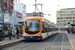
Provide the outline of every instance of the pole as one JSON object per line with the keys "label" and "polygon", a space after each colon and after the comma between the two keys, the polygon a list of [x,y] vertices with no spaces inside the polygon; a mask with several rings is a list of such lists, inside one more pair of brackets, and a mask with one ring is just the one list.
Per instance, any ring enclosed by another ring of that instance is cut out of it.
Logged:
{"label": "pole", "polygon": [[41,5],[41,18],[42,16],[42,3]]}
{"label": "pole", "polygon": [[4,11],[3,13],[3,41],[4,39]]}
{"label": "pole", "polygon": [[12,17],[13,15],[12,20],[13,30],[12,30],[14,35],[15,35],[14,32],[14,5],[15,5],[13,0],[13,13]]}
{"label": "pole", "polygon": [[41,5],[41,13],[42,11],[42,3]]}
{"label": "pole", "polygon": [[35,1],[35,14],[36,12],[36,0]]}

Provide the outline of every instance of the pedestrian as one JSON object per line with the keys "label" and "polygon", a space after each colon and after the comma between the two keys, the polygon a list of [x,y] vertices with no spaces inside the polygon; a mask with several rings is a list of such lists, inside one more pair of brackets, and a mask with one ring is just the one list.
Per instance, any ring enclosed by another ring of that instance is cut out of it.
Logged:
{"label": "pedestrian", "polygon": [[22,28],[18,27],[19,36],[21,36],[21,29]]}
{"label": "pedestrian", "polygon": [[14,30],[15,38],[16,36],[16,27]]}
{"label": "pedestrian", "polygon": [[0,41],[2,41],[2,28],[0,28]]}
{"label": "pedestrian", "polygon": [[13,40],[11,39],[12,33],[12,27],[10,27],[9,30],[8,35],[9,33],[9,40]]}
{"label": "pedestrian", "polygon": [[19,39],[19,31],[17,27],[16,29],[17,39]]}
{"label": "pedestrian", "polygon": [[72,33],[71,28],[70,29],[70,33]]}
{"label": "pedestrian", "polygon": [[73,26],[71,29],[71,33],[73,34]]}
{"label": "pedestrian", "polygon": [[12,29],[12,36],[14,39],[15,36],[13,26]]}
{"label": "pedestrian", "polygon": [[67,32],[70,33],[70,29],[68,27]]}
{"label": "pedestrian", "polygon": [[22,38],[22,28],[20,28],[20,34]]}

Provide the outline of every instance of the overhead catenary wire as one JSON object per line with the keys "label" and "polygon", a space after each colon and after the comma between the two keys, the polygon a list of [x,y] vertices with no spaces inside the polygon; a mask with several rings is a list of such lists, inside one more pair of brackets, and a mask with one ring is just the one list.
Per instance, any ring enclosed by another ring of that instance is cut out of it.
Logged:
{"label": "overhead catenary wire", "polygon": [[39,12],[40,12],[37,6],[36,7],[38,11]]}

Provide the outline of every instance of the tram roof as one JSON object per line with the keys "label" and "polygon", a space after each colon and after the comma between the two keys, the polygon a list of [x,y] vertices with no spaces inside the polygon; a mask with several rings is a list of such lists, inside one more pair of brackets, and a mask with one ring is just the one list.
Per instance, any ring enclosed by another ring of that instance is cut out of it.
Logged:
{"label": "tram roof", "polygon": [[[53,27],[56,28],[54,27],[58,28],[57,25],[52,22],[51,22],[45,18],[43,17],[40,17],[45,20],[46,22],[47,23],[51,25],[51,27]],[[30,17],[26,17],[26,18],[30,18],[34,17],[34,16]],[[37,18],[41,18],[39,17],[38,17],[36,16]]]}
{"label": "tram roof", "polygon": [[56,28],[57,28],[57,25],[52,22],[51,22],[45,18],[43,17],[42,17],[46,22],[46,23],[50,24],[51,27]]}

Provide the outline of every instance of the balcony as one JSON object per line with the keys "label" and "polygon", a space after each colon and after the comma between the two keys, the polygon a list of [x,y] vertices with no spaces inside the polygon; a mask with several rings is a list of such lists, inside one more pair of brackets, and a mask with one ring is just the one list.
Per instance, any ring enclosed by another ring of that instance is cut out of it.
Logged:
{"label": "balcony", "polygon": [[13,12],[13,7],[12,5],[9,9],[9,12]]}
{"label": "balcony", "polygon": [[9,5],[12,6],[13,6],[13,0],[9,0]]}
{"label": "balcony", "polygon": [[7,10],[8,9],[7,6],[7,0],[3,0],[3,2],[1,4],[1,9],[3,10]]}
{"label": "balcony", "polygon": [[13,12],[13,10],[9,10],[9,12]]}
{"label": "balcony", "polygon": [[7,3],[7,0],[4,0],[5,3]]}

